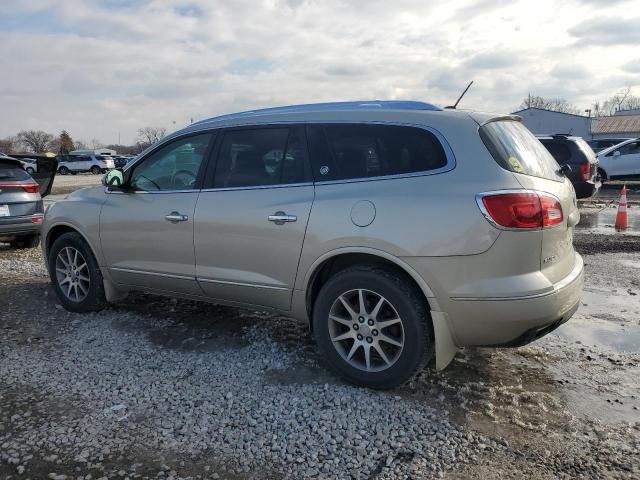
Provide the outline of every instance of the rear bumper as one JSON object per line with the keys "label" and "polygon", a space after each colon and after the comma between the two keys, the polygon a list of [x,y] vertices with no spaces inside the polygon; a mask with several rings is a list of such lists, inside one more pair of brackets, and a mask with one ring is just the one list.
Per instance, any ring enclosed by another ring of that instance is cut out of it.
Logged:
{"label": "rear bumper", "polygon": [[447,313],[453,328],[454,340],[458,346],[516,346],[526,344],[548,333],[569,319],[577,309],[581,300],[583,283],[583,262],[581,257],[575,252],[575,264],[570,274],[555,284],[546,292],[531,294],[524,292],[520,295],[507,297],[457,299],[447,302]]}
{"label": "rear bumper", "polygon": [[[0,218],[0,239],[8,239],[13,238],[16,236],[38,234],[41,229],[43,216],[42,214],[32,215],[32,216]],[[33,223],[32,219],[40,219],[40,222]]]}

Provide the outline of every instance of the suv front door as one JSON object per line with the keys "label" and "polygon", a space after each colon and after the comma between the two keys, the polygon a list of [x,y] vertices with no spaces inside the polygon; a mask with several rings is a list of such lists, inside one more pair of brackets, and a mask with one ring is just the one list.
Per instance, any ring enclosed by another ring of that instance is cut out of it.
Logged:
{"label": "suv front door", "polygon": [[102,248],[110,274],[115,282],[131,286],[139,286],[147,289],[198,295],[203,294],[195,280],[195,267],[193,241],[194,212],[207,156],[213,140],[213,133],[204,133],[176,140],[161,147],[135,164],[126,176],[126,190],[107,190],[107,199],[102,207],[100,219],[100,235]]}
{"label": "suv front door", "polygon": [[205,294],[214,299],[256,305],[285,310],[289,309],[301,251],[314,193],[302,129],[298,127],[279,126],[225,130],[219,143],[215,170],[207,174],[208,180],[198,199],[195,214],[195,236],[196,276]]}

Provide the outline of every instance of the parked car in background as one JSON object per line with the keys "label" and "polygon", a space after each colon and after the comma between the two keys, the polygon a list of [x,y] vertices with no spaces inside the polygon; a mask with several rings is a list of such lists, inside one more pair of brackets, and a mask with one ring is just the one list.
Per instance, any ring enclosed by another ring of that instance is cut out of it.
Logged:
{"label": "parked car in background", "polygon": [[600,139],[587,140],[587,142],[593,151],[597,153],[602,150],[618,144],[629,139],[627,138],[604,138]]}
{"label": "parked car in background", "polygon": [[118,155],[120,156],[116,156],[112,157],[116,168],[123,168],[131,161],[135,158],[134,156],[122,155]]}
{"label": "parked car in background", "polygon": [[40,229],[44,215],[44,210],[42,198],[50,192],[57,164],[56,159],[46,159],[41,161],[46,162],[43,167],[36,167],[34,174],[39,179],[40,183],[33,179],[31,175],[24,170],[21,161],[5,156],[0,156],[0,241],[9,242],[12,247],[21,248],[32,248],[38,245]]}
{"label": "parked car in background", "polygon": [[640,138],[630,139],[601,151],[596,155],[599,161],[599,172],[603,180],[619,178],[627,178],[640,177]]}
{"label": "parked car in background", "polygon": [[59,162],[58,173],[62,175],[73,174],[84,172],[89,172],[93,174],[99,174],[104,173],[108,170],[115,168],[114,160],[108,156],[91,154],[73,155],[60,155],[56,157]]}
{"label": "parked car in background", "polygon": [[111,170],[104,178],[104,186],[79,190],[48,208],[43,229],[43,249],[53,286],[64,308],[77,312],[95,311],[135,290],[286,313],[309,324],[328,363],[348,381],[376,388],[388,388],[404,382],[435,356],[436,368],[445,368],[460,346],[519,346],[535,340],[567,321],[580,305],[584,262],[573,249],[572,235],[579,216],[572,184],[559,170],[557,162],[517,117],[446,110],[421,102],[373,101],[294,106],[254,111],[200,121],[163,139],[122,170]]}
{"label": "parked car in background", "polygon": [[598,175],[598,162],[595,154],[583,138],[562,134],[556,134],[545,136],[537,136],[540,141],[552,155],[556,161],[560,166],[569,165],[572,169],[566,173],[575,188],[577,198],[587,198],[592,196],[597,192],[601,185]]}
{"label": "parked car in background", "polygon": [[22,165],[24,170],[31,175],[32,175],[37,172],[37,163],[36,159],[28,158],[21,158],[20,161]]}

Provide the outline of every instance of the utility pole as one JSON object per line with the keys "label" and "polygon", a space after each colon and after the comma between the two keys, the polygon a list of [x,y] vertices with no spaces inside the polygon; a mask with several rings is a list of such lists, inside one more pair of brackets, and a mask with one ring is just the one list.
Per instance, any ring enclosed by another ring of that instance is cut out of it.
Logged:
{"label": "utility pole", "polygon": [[590,109],[584,109],[585,113],[588,113],[588,131],[590,139],[593,139],[592,132],[592,121],[591,116],[592,110]]}

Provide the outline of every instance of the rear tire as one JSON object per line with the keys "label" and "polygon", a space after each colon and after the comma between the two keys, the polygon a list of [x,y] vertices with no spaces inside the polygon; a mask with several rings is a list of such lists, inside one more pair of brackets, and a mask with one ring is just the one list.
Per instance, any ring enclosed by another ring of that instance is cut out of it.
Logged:
{"label": "rear tire", "polygon": [[601,182],[603,182],[604,183],[607,179],[608,181],[608,177],[606,173],[603,169],[599,168],[598,169],[598,173],[600,177]]}
{"label": "rear tire", "polygon": [[58,173],[61,175],[67,175],[69,173],[69,169],[67,167],[63,166],[58,169]]}
{"label": "rear tire", "polygon": [[31,167],[27,167],[26,170],[26,171],[29,175],[33,175],[35,173],[35,169]]}
{"label": "rear tire", "polygon": [[423,294],[403,275],[380,267],[360,266],[343,270],[329,279],[320,290],[313,309],[313,326],[318,347],[330,365],[340,376],[357,385],[378,389],[388,389],[399,385],[411,379],[433,356],[434,347],[431,321]]}
{"label": "rear tire", "polygon": [[10,246],[14,248],[23,249],[34,248],[38,246],[40,242],[40,237],[37,233],[36,235],[31,235],[18,237],[10,242]]}
{"label": "rear tire", "polygon": [[95,175],[101,174],[102,170],[99,166],[95,165],[91,167],[90,172]]}
{"label": "rear tire", "polygon": [[102,275],[96,260],[89,246],[80,234],[74,232],[70,232],[62,235],[54,242],[49,252],[48,265],[50,277],[55,291],[61,303],[65,309],[75,312],[93,312],[101,310],[107,305]]}

